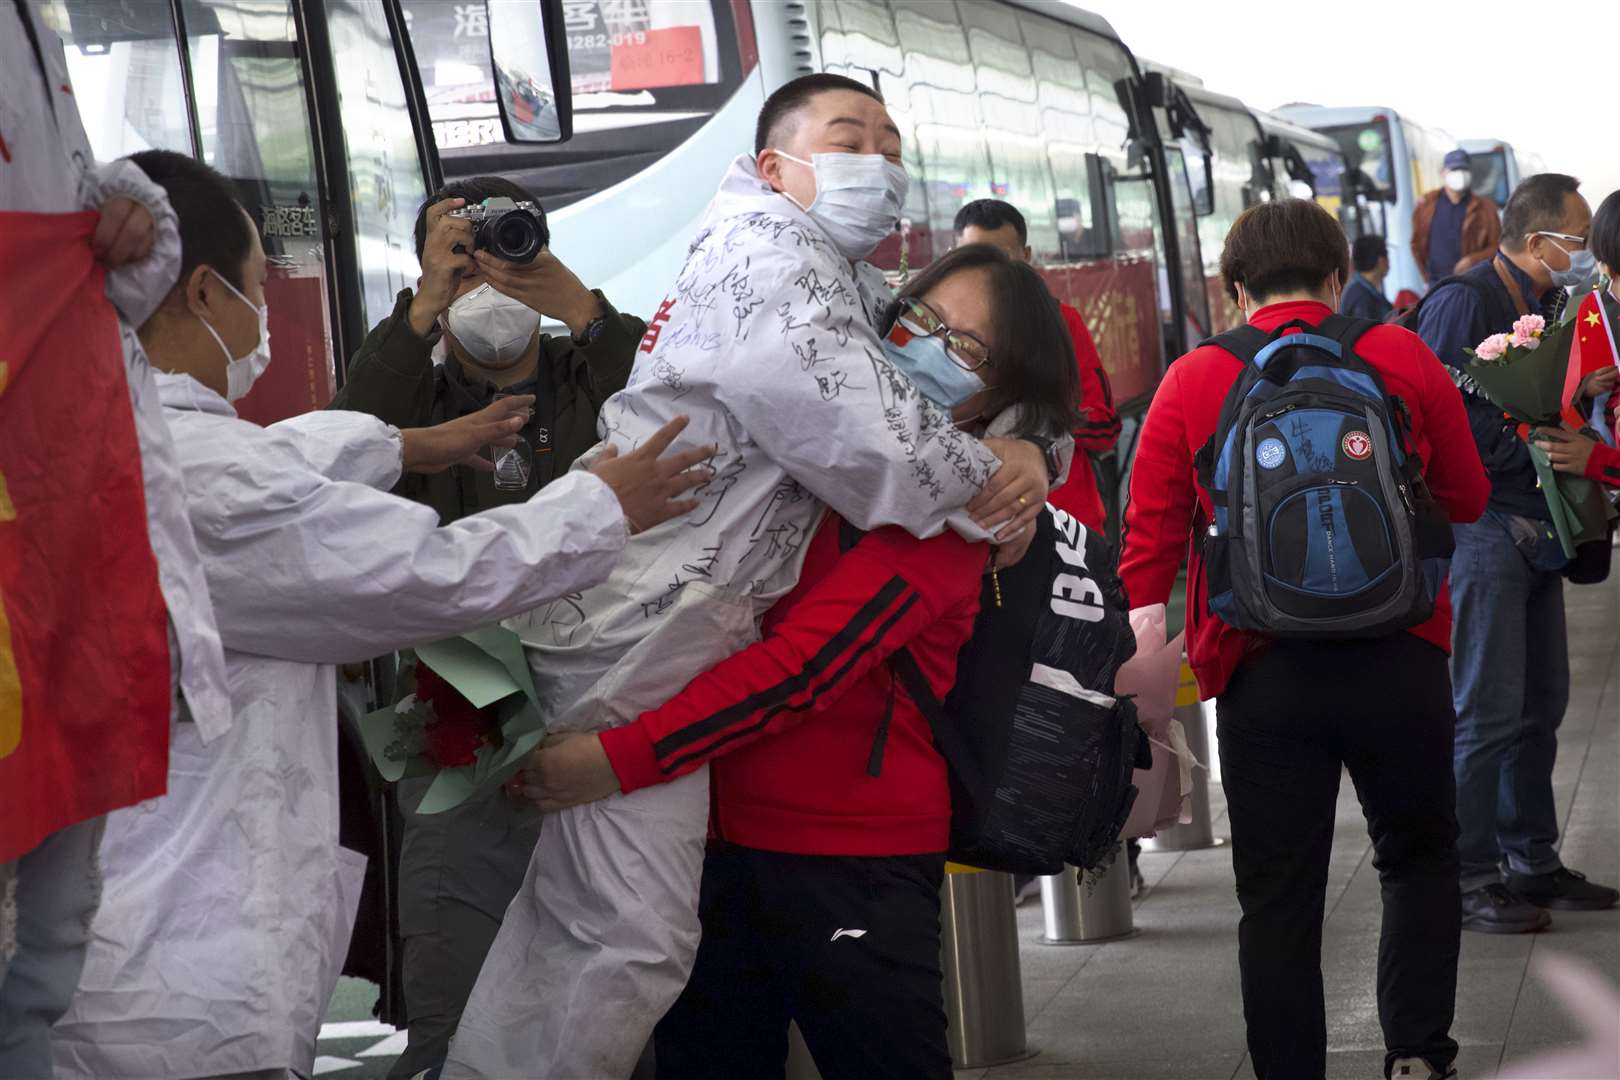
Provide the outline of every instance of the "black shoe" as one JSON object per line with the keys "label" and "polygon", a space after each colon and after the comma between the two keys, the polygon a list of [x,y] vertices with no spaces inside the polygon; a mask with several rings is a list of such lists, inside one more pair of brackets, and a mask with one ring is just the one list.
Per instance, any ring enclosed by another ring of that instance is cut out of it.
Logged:
{"label": "black shoe", "polygon": [[1562,867],[1550,873],[1535,875],[1508,874],[1507,886],[1514,895],[1540,908],[1571,911],[1603,910],[1615,906],[1620,899],[1620,890],[1591,883],[1581,873]]}
{"label": "black shoe", "polygon": [[1540,908],[1515,896],[1503,884],[1495,883],[1462,893],[1462,929],[1491,933],[1528,933],[1546,929],[1551,923],[1551,917]]}

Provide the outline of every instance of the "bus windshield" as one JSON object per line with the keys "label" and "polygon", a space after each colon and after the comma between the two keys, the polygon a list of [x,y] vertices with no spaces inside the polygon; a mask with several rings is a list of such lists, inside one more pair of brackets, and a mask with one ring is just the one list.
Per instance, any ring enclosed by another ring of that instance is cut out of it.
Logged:
{"label": "bus windshield", "polygon": [[[575,140],[559,154],[548,147],[506,144],[496,104],[489,46],[487,8],[483,1],[401,0],[447,180],[496,171],[510,175],[543,196],[547,209],[554,209],[624,178],[612,167],[622,152],[636,150],[632,173],[681,141],[727,100],[743,76],[739,35],[730,0],[570,0],[563,4],[572,85]],[[534,176],[531,170],[586,159],[593,163],[592,175]]]}
{"label": "bus windshield", "polygon": [[1471,189],[1474,194],[1492,199],[1499,207],[1504,206],[1510,193],[1506,153],[1504,147],[1490,151],[1469,154],[1472,178]]}
{"label": "bus windshield", "polygon": [[1380,117],[1361,123],[1326,127],[1320,130],[1337,140],[1344,152],[1349,168],[1358,169],[1371,179],[1376,188],[1376,195],[1386,201],[1395,201],[1397,197],[1394,159],[1387,119]]}

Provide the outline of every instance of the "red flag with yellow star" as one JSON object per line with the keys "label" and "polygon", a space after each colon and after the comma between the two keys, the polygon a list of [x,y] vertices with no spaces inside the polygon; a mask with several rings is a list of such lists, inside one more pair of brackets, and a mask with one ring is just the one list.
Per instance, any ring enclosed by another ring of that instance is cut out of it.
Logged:
{"label": "red flag with yellow star", "polygon": [[[1587,375],[1620,362],[1614,331],[1600,295],[1595,289],[1582,300],[1573,319],[1574,323],[1564,394],[1564,419],[1577,431],[1589,423],[1576,409],[1574,403],[1580,383]],[[1607,409],[1609,395],[1605,394],[1594,401],[1591,423],[1608,444],[1613,445],[1613,435],[1604,419]]]}
{"label": "red flag with yellow star", "polygon": [[165,610],[147,529],[141,462],[116,313],[104,294],[103,273],[89,246],[99,215],[0,212],[0,266],[27,267],[0,287],[0,807],[0,864],[14,861],[56,830],[165,792],[168,762],[170,679]]}

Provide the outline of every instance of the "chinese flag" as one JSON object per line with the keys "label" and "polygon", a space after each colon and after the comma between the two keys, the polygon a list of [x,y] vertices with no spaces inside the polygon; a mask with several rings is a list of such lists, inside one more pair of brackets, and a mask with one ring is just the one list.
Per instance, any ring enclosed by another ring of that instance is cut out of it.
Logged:
{"label": "chinese flag", "polygon": [[[1582,300],[1573,319],[1574,323],[1564,394],[1564,419],[1577,431],[1588,422],[1575,408],[1573,402],[1582,379],[1593,372],[1616,365],[1618,358],[1614,333],[1599,293],[1595,289]],[[1594,402],[1592,426],[1609,442],[1614,437],[1603,420],[1608,404],[1607,395]]]}
{"label": "chinese flag", "polygon": [[118,318],[103,291],[103,272],[88,246],[98,215],[0,213],[0,265],[17,268],[0,291],[0,807],[0,864],[15,860],[57,830],[165,791],[170,691],[165,613],[147,529],[139,451],[124,366]]}

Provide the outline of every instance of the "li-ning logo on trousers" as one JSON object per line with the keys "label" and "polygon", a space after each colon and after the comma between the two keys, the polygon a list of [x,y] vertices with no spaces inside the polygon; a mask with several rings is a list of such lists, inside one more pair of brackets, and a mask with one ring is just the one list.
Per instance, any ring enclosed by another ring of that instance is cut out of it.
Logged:
{"label": "li-ning logo on trousers", "polygon": [[841,929],[835,931],[830,940],[835,942],[841,938],[846,938],[858,939],[865,936],[868,931],[860,929]]}

